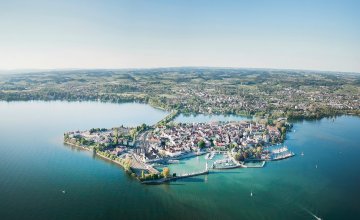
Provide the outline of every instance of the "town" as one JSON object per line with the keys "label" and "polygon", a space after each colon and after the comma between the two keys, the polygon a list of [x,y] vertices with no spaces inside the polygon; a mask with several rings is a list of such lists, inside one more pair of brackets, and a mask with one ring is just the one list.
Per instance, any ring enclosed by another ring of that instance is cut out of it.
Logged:
{"label": "town", "polygon": [[136,70],[88,70],[52,72],[9,75],[0,75],[0,100],[12,101],[21,100],[42,100],[95,101],[119,103],[130,102],[140,102],[149,104],[154,107],[172,111],[177,110],[184,114],[230,114],[252,116],[266,116],[274,118],[285,117],[289,119],[317,119],[342,115],[360,115],[360,78],[358,74],[308,71],[267,70],[247,69],[195,68],[162,68],[158,69]]}
{"label": "town", "polygon": [[[286,132],[291,129],[291,124],[287,123],[286,118],[280,118],[276,120],[260,119],[248,121],[215,122],[205,123],[176,123],[170,120],[177,114],[172,113],[153,126],[143,125],[131,128],[122,126],[109,129],[104,128],[92,129],[85,131],[72,131],[64,134],[64,143],[74,145],[92,151],[102,157],[121,165],[126,171],[144,183],[160,183],[184,177],[171,172],[166,166],[167,164],[176,163],[185,158],[203,156],[208,160],[203,172],[190,174],[186,176],[201,175],[209,172],[209,170],[253,167],[263,167],[266,161],[285,159],[296,155],[285,146],[280,145],[286,137]],[[214,155],[222,155],[214,160]],[[158,164],[162,166],[161,170],[157,168]]]}

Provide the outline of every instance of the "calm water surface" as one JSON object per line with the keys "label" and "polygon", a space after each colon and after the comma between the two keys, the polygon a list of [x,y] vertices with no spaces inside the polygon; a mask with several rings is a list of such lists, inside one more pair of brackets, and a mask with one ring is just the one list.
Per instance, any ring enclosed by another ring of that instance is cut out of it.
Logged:
{"label": "calm water surface", "polygon": [[180,114],[174,121],[178,122],[187,123],[194,123],[192,122],[201,123],[205,122],[222,121],[234,121],[247,120],[251,120],[252,118],[253,117],[248,117],[232,115],[225,115],[227,116],[221,115],[206,115],[202,114],[194,115],[188,115]]}
{"label": "calm water surface", "polygon": [[[121,125],[137,125],[143,123],[152,124],[164,117],[167,113],[142,104],[110,104],[87,102],[78,103],[56,102],[16,102],[12,103],[0,102],[0,219],[189,219],[315,219],[310,212],[324,219],[360,219],[360,188],[360,119],[356,117],[340,117],[335,120],[307,121],[296,123],[294,127],[295,131],[289,134],[286,143],[298,156],[287,160],[269,163],[262,169],[240,169],[225,171],[157,186],[144,186],[126,175],[118,166],[93,156],[90,152],[75,149],[62,145],[62,135],[64,131],[97,127],[111,127]],[[190,170],[190,164],[202,163],[203,157],[186,160],[183,170]],[[204,120],[204,115],[197,119],[181,116],[175,120]],[[304,156],[299,155],[304,151]]]}

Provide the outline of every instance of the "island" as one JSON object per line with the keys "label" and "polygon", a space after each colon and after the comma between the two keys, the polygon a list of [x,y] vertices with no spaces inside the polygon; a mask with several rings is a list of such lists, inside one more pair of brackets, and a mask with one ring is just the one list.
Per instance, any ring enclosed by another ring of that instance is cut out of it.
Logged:
{"label": "island", "polygon": [[[56,100],[75,101],[90,101],[119,103],[132,102],[145,103],[171,113],[154,125],[141,124],[136,127],[95,128],[85,131],[73,131],[64,133],[64,143],[93,151],[98,155],[119,164],[130,174],[144,183],[160,183],[196,175],[208,174],[212,169],[226,169],[242,167],[263,167],[266,161],[279,160],[294,156],[290,150],[282,144],[286,137],[286,133],[291,129],[291,124],[286,122],[307,119],[315,120],[327,117],[335,117],[341,115],[353,115],[360,116],[360,74],[352,73],[295,70],[258,69],[189,67],[181,67],[177,68],[76,70],[47,71],[31,73],[0,75],[0,100],[9,101]],[[235,115],[246,116],[257,120],[237,122],[197,123],[176,123],[172,120],[180,114],[185,115],[201,114],[210,115]],[[195,173],[179,174],[170,170],[166,165],[177,162],[187,157],[199,156],[205,154],[208,162],[201,172]]]}
{"label": "island", "polygon": [[[197,123],[177,123],[172,120],[179,112],[174,111],[154,125],[143,124],[136,127],[128,127],[122,126],[111,128],[94,128],[84,131],[72,131],[64,133],[64,143],[92,151],[99,156],[122,166],[126,172],[144,184],[159,184],[183,178],[207,174],[212,170],[222,169],[245,168],[249,167],[256,168],[264,167],[266,161],[285,159],[296,155],[282,144],[286,137],[287,131],[291,130],[292,125],[288,123],[286,118],[279,118],[275,120],[262,117],[254,120],[221,122]],[[204,155],[207,161],[205,167],[199,172],[188,173],[180,175],[170,170],[166,165],[176,163],[186,158]],[[163,167],[157,170],[158,165]],[[215,160],[214,155],[219,155]]]}

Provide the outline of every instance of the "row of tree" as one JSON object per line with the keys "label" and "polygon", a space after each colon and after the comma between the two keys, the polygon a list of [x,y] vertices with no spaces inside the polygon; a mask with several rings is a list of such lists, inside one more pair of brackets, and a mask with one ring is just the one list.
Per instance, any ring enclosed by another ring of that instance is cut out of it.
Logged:
{"label": "row of tree", "polygon": [[[166,168],[163,168],[162,172],[157,174],[151,173],[153,174],[145,174],[145,173],[143,170],[140,177],[138,178],[142,181],[153,180],[164,178],[168,178],[171,177],[170,170],[168,167],[164,167]],[[175,173],[171,176],[175,177],[176,175]]]}

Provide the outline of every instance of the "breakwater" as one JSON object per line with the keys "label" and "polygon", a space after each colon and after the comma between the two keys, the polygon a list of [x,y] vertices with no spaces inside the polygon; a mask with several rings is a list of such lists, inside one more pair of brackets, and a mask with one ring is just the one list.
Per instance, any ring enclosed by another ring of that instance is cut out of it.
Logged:
{"label": "breakwater", "polygon": [[208,170],[204,170],[206,171],[197,172],[186,174],[179,176],[172,177],[159,179],[153,180],[148,180],[140,182],[143,184],[155,185],[153,184],[160,184],[172,181],[175,181],[179,179],[187,178],[196,176],[209,174],[209,172]]}

